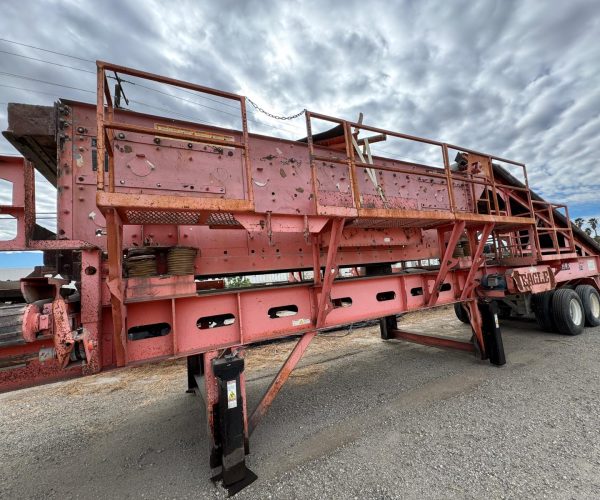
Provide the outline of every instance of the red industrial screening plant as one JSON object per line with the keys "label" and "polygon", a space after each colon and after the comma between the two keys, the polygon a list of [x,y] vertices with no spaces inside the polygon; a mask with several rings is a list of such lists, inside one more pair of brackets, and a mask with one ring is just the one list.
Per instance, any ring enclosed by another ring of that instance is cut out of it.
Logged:
{"label": "red industrial screening plant", "polygon": [[[529,189],[525,165],[453,145],[411,136],[306,111],[307,137],[296,141],[248,133],[245,97],[98,61],[97,106],[61,99],[54,107],[8,104],[9,128],[4,134],[25,158],[0,157],[0,178],[12,183],[12,201],[0,210],[17,221],[16,238],[0,242],[0,250],[44,250],[45,267],[21,281],[18,298],[2,291],[9,303],[0,309],[0,389],[6,391],[55,380],[91,374],[108,369],[174,358],[187,358],[189,388],[204,394],[212,467],[221,467],[223,483],[233,493],[256,477],[244,466],[250,435],[314,337],[322,329],[379,318],[382,337],[468,351],[499,366],[506,363],[497,315],[534,313],[542,328],[572,335],[600,323],[598,244],[570,223],[566,207],[546,202]],[[148,80],[227,100],[239,107],[241,131],[141,114],[121,108],[109,90],[108,77]],[[296,335],[300,338],[255,410],[246,410],[243,348],[254,343]],[[458,318],[472,326],[472,338],[463,341],[402,331],[396,321],[397,314],[454,303]],[[34,168],[57,187],[57,234],[37,226],[34,199]],[[420,147],[437,154],[438,162],[417,163],[374,154],[373,143],[399,144],[399,153]],[[295,279],[267,286],[224,288],[223,277],[253,275],[285,271]]]}

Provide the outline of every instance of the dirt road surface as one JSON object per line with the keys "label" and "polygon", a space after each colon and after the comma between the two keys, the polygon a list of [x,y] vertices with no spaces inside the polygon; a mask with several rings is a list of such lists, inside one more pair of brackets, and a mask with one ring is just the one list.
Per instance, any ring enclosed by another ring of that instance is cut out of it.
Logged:
{"label": "dirt road surface", "polygon": [[[600,491],[600,328],[590,329],[574,338],[540,332],[533,322],[509,320],[502,324],[508,364],[500,369],[464,353],[381,340],[375,326],[317,337],[300,367],[291,378],[252,437],[248,465],[260,478],[235,497],[241,499],[284,498],[598,498]],[[0,395],[0,498],[225,498],[227,492],[210,482],[205,424],[200,398],[186,393],[185,368],[181,361],[118,371]],[[257,402],[292,345],[288,342],[253,348],[247,355],[248,396],[251,409]],[[469,338],[469,328],[456,320],[450,309],[404,316],[400,324],[406,329]]]}

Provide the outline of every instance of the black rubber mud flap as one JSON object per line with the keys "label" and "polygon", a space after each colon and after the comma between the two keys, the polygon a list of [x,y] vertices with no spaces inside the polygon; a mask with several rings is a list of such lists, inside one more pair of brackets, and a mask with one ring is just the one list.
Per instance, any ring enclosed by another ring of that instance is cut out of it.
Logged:
{"label": "black rubber mud flap", "polygon": [[505,354],[501,334],[498,317],[498,305],[494,301],[490,303],[479,303],[478,305],[482,320],[482,326],[484,343],[487,355],[492,365],[501,366],[506,364]]}

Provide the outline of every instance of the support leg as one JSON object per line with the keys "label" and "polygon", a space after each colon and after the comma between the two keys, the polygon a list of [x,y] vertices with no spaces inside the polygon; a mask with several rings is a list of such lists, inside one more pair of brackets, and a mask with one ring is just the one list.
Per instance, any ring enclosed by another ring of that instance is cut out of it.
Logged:
{"label": "support leg", "polygon": [[482,320],[482,327],[484,344],[491,363],[497,366],[501,366],[506,364],[506,360],[504,350],[498,318],[498,307],[497,302],[493,301],[489,303],[481,303],[478,305]]}
{"label": "support leg", "polygon": [[102,349],[100,335],[102,324],[102,308],[100,295],[101,285],[101,254],[100,250],[92,249],[94,250],[83,250],[81,255],[82,261],[81,284],[81,320],[84,331],[84,343],[86,354],[86,363],[82,370],[85,375],[99,372],[103,366],[102,359]]}
{"label": "support leg", "polygon": [[381,338],[384,340],[389,340],[395,338],[394,332],[397,331],[398,327],[397,316],[393,315],[394,316],[387,316],[383,318],[380,318],[380,328]]}
{"label": "support leg", "polygon": [[[380,325],[381,338],[385,340],[389,340],[394,338],[393,331],[397,330],[398,324],[396,315],[391,315],[379,319]],[[374,264],[365,266],[365,276],[386,275],[392,275],[392,269],[391,264]]]}
{"label": "support leg", "polygon": [[123,249],[122,242],[123,229],[121,220],[118,213],[113,209],[109,209],[105,214],[106,221],[107,235],[108,266],[109,274],[107,284],[110,294],[112,310],[114,348],[116,356],[116,364],[120,367],[126,365],[127,361],[125,331],[126,309],[124,305],[124,296],[122,272]]}
{"label": "support leg", "polygon": [[244,370],[244,358],[231,354],[212,360],[212,369],[217,379],[218,395],[217,416],[221,466],[221,473],[214,479],[222,479],[224,487],[228,489],[230,496],[236,493],[254,481],[258,477],[245,466],[246,442],[245,436],[243,391],[241,385],[241,376]]}
{"label": "support leg", "polygon": [[202,353],[197,355],[189,356],[187,358],[187,376],[188,386],[187,393],[194,393],[198,387],[197,378],[202,376],[203,372]]}
{"label": "support leg", "polygon": [[207,432],[209,439],[210,463],[211,468],[215,468],[221,465],[218,442],[219,442],[215,416],[218,399],[218,390],[217,381],[212,368],[212,360],[218,356],[218,351],[213,351],[202,354],[202,374],[196,375],[196,380],[197,390],[204,399],[207,423]]}
{"label": "support leg", "polygon": [[485,303],[479,303],[471,300],[468,305],[471,324],[474,334],[474,342],[459,341],[449,338],[418,334],[394,329],[389,329],[389,338],[393,339],[402,340],[429,346],[454,349],[477,353],[482,360],[489,359],[491,363],[497,366],[503,366],[506,362],[497,314],[497,302]]}
{"label": "support leg", "polygon": [[214,481],[221,480],[231,496],[256,479],[256,475],[246,468],[245,457],[247,451],[247,427],[245,415],[244,358],[235,354],[219,355],[218,350],[188,357],[188,383],[190,390],[194,390],[202,396],[205,404],[210,452],[210,468],[222,467],[220,473],[213,477]]}

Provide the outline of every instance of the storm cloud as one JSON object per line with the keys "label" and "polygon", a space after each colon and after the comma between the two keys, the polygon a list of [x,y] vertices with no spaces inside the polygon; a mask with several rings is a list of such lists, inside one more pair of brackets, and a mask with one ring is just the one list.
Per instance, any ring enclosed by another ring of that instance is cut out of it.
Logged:
{"label": "storm cloud", "polygon": [[[101,59],[249,96],[260,106],[279,115],[293,114],[305,108],[351,120],[363,111],[366,124],[453,143],[527,163],[531,187],[549,200],[568,203],[573,216],[600,216],[600,168],[597,157],[600,146],[600,3],[596,1],[543,2],[525,1],[292,1],[146,2],[130,1],[24,1],[3,3],[0,21],[1,38],[76,56],[80,60],[0,41],[0,128],[6,129],[6,102],[49,104],[61,97],[93,102],[95,86],[93,59]],[[125,85],[132,109],[157,114],[166,109],[176,117],[236,126],[236,111],[225,104],[171,91],[179,100],[132,85]],[[250,113],[250,130],[297,139],[306,133],[303,118],[288,122],[274,121],[259,113]],[[39,181],[40,203],[50,211],[49,189]],[[8,73],[83,89],[88,93],[3,74]],[[19,57],[7,52],[84,69],[79,71]],[[15,152],[2,138],[0,153]]]}

